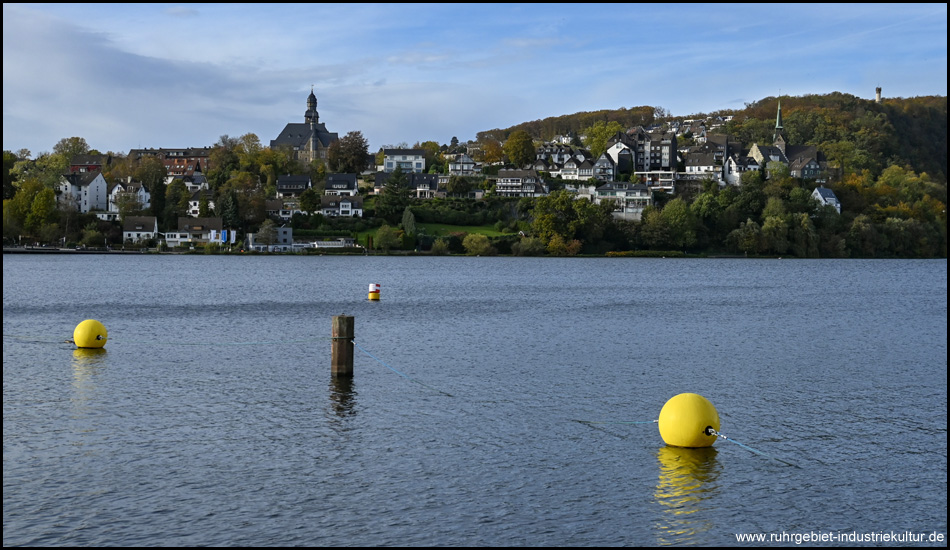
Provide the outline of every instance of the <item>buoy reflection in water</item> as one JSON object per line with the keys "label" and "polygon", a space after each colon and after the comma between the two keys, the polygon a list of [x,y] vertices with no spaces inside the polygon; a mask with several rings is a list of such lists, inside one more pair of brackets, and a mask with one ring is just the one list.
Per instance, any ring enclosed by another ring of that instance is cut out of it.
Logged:
{"label": "buoy reflection in water", "polygon": [[705,539],[697,536],[714,528],[710,515],[701,513],[704,509],[704,501],[714,497],[720,488],[717,482],[720,472],[720,466],[716,458],[718,452],[714,447],[690,448],[663,446],[658,449],[659,478],[654,496],[662,511],[655,526],[657,544],[681,544],[696,537],[697,542]]}

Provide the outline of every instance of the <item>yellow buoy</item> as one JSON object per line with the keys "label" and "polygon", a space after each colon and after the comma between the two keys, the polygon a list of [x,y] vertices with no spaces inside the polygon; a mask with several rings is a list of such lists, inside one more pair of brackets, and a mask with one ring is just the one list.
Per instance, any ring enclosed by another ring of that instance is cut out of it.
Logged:
{"label": "yellow buoy", "polygon": [[684,393],[675,396],[667,401],[661,410],[658,421],[658,425],[661,437],[668,445],[695,448],[712,446],[718,438],[714,435],[707,434],[707,429],[711,428],[718,432],[720,428],[720,423],[718,414],[711,402],[702,396],[694,393]]}
{"label": "yellow buoy", "polygon": [[380,298],[380,285],[377,283],[369,284],[369,288],[368,299],[374,301],[378,301]]}
{"label": "yellow buoy", "polygon": [[102,323],[96,320],[89,319],[81,322],[74,330],[73,340],[78,348],[103,348],[108,338],[108,332]]}

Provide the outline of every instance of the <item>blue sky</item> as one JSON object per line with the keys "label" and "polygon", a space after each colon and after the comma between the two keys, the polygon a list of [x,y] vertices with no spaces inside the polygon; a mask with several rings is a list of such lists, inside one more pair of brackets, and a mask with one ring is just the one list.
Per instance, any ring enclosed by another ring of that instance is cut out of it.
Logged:
{"label": "blue sky", "polygon": [[878,85],[889,98],[947,94],[947,4],[645,4],[3,4],[3,149],[48,152],[62,137],[81,136],[98,151],[126,152],[139,147],[195,147],[215,144],[221,135],[256,134],[265,146],[290,122],[302,122],[311,85],[317,97],[320,120],[333,132],[361,131],[374,151],[383,146],[474,139],[477,132],[575,112],[660,105],[676,117],[739,107],[768,96],[842,92],[871,99]]}

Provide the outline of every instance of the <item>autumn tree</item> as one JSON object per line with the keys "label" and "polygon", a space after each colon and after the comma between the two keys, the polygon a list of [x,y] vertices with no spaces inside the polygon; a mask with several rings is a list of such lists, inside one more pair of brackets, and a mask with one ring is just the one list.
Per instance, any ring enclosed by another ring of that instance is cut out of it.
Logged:
{"label": "autumn tree", "polygon": [[486,138],[481,144],[481,151],[482,161],[486,164],[493,164],[503,161],[505,153],[500,142],[496,140]]}
{"label": "autumn tree", "polygon": [[509,163],[521,168],[529,164],[535,160],[537,155],[531,136],[525,130],[517,130],[510,135],[503,147],[503,151]]}

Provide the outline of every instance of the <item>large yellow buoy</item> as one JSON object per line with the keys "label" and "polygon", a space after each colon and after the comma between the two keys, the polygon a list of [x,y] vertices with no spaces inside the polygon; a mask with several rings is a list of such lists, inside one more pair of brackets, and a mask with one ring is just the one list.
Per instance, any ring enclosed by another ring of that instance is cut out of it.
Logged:
{"label": "large yellow buoy", "polygon": [[81,322],[74,330],[73,340],[78,348],[103,348],[108,338],[108,332],[102,323],[96,320],[89,319]]}
{"label": "large yellow buoy", "polygon": [[372,301],[378,301],[380,298],[380,285],[377,283],[370,283],[369,286],[368,299]]}
{"label": "large yellow buoy", "polygon": [[694,393],[684,393],[675,396],[667,401],[661,410],[658,421],[658,425],[661,437],[669,445],[680,447],[690,447],[695,448],[712,446],[718,437],[706,432],[709,427],[718,432],[720,428],[720,422],[718,414],[711,402],[702,396]]}

